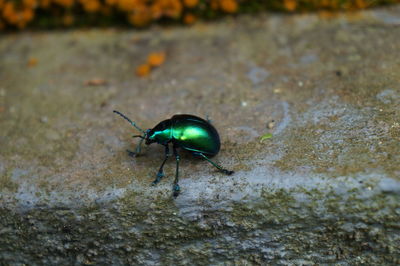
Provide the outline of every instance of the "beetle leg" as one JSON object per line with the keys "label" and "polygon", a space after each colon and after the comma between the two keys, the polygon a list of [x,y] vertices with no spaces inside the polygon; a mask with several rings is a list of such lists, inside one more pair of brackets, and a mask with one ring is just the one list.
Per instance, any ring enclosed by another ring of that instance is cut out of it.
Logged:
{"label": "beetle leg", "polygon": [[225,174],[230,175],[234,173],[234,171],[231,171],[223,168],[209,159],[209,158],[202,153],[196,153],[201,156],[210,163],[214,166],[219,170]]}
{"label": "beetle leg", "polygon": [[156,184],[165,176],[163,170],[164,165],[169,157],[169,147],[167,143],[165,146],[165,157],[160,167],[158,172],[157,173],[156,178],[152,183],[152,185],[154,185]]}
{"label": "beetle leg", "polygon": [[136,155],[140,155],[139,154],[141,150],[141,146],[144,139],[142,138],[141,138],[135,150]]}
{"label": "beetle leg", "polygon": [[127,150],[128,156],[133,157],[135,157],[136,153],[135,155],[135,152],[132,151],[127,149],[126,152]]}
{"label": "beetle leg", "polygon": [[180,157],[178,153],[177,152],[175,144],[173,147],[173,151],[176,161],[176,174],[173,186],[173,195],[175,198],[179,195],[180,191],[180,187],[178,183],[179,181],[179,165]]}
{"label": "beetle leg", "polygon": [[141,146],[144,139],[145,138],[141,138],[137,146],[136,147],[134,152],[130,150],[127,150],[129,156],[134,157],[138,156],[140,154],[141,150]]}

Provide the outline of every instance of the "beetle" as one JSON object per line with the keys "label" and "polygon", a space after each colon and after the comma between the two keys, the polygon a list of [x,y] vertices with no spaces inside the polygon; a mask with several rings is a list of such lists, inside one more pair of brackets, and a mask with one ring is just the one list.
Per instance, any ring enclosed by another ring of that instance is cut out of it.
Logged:
{"label": "beetle", "polygon": [[177,150],[179,148],[188,151],[195,156],[203,158],[223,173],[229,175],[235,172],[225,169],[210,159],[220,151],[220,138],[218,132],[210,122],[194,115],[184,114],[177,114],[168,119],[161,122],[151,129],[143,130],[139,127],[130,119],[119,111],[114,110],[113,112],[119,115],[129,122],[133,126],[143,134],[141,135],[134,135],[133,137],[141,138],[134,152],[128,150],[129,156],[136,156],[141,152],[141,147],[143,140],[148,145],[155,143],[165,146],[165,157],[157,173],[152,185],[156,185],[165,176],[163,168],[169,156],[169,145],[172,144],[173,154],[176,161],[176,168],[175,179],[173,185],[173,196],[176,197],[180,194],[179,177],[179,165],[180,157]]}

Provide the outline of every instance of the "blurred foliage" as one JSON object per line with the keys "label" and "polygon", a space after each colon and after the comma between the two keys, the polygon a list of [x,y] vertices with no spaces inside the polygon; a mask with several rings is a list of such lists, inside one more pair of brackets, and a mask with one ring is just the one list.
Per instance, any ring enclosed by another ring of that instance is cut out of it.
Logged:
{"label": "blurred foliage", "polygon": [[295,12],[318,11],[329,13],[341,10],[352,11],[387,4],[400,3],[400,0],[0,0],[0,30],[15,29],[23,29],[29,26],[39,28],[47,28],[94,25],[99,26],[124,25],[132,25],[136,27],[144,27],[156,21],[167,22],[178,22],[186,24],[194,24],[198,18],[207,19],[216,18],[224,14],[248,13],[268,10],[284,12]]}

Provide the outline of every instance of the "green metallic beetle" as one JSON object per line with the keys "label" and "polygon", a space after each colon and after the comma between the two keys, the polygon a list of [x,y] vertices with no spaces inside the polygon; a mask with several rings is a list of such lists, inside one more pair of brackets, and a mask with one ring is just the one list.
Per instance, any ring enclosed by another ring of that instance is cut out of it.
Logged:
{"label": "green metallic beetle", "polygon": [[209,159],[211,157],[217,154],[220,149],[220,140],[218,132],[208,121],[193,115],[183,114],[175,115],[170,119],[165,120],[156,125],[153,129],[143,130],[127,117],[123,114],[114,110],[114,112],[118,114],[128,121],[137,129],[144,134],[132,136],[141,139],[134,152],[128,150],[129,156],[135,156],[139,154],[141,150],[141,145],[144,139],[146,145],[157,143],[165,146],[165,157],[157,173],[156,178],[151,184],[155,185],[165,176],[163,170],[164,165],[170,155],[169,152],[169,143],[172,143],[173,151],[176,161],[176,173],[173,188],[173,196],[177,197],[180,191],[179,180],[179,165],[180,157],[177,151],[177,148],[181,148],[190,152],[194,155],[202,157],[209,162],[219,170],[225,174],[230,175],[235,172],[223,168]]}

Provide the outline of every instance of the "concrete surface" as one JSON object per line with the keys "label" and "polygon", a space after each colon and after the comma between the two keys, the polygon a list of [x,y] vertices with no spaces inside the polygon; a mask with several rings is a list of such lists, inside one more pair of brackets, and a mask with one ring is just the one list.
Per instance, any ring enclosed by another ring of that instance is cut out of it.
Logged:
{"label": "concrete surface", "polygon": [[[315,15],[282,16],[270,14],[232,19],[211,23],[199,23],[192,27],[153,28],[141,31],[103,30],[83,30],[52,32],[27,32],[0,36],[0,261],[6,264],[116,264],[166,265],[207,264],[247,265],[253,264],[307,265],[320,264],[400,264],[400,224],[400,6],[323,19]],[[146,129],[177,113],[189,113],[210,118],[221,135],[222,149],[214,159],[236,173],[230,177],[220,174],[206,162],[183,155],[181,162],[181,195],[174,200],[171,191],[175,167],[173,158],[165,166],[166,176],[155,188],[150,185],[163,158],[163,148],[157,145],[144,147],[142,156],[135,158],[128,157],[125,150],[134,146],[131,136],[137,133],[128,123],[111,112],[116,108]],[[133,69],[146,60],[147,53],[164,50],[167,54],[167,62],[145,78],[136,77]],[[85,85],[85,80],[104,78],[108,84],[96,86]],[[37,66],[27,66],[28,58],[37,58]],[[265,133],[272,133],[272,138],[259,141]]]}

